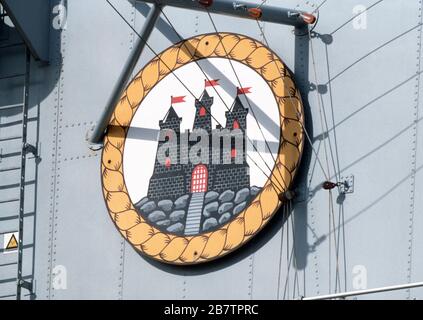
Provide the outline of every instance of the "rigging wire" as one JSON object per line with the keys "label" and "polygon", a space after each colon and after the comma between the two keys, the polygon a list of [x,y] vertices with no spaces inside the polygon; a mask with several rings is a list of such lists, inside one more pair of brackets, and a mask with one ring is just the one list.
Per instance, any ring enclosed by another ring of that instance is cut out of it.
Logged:
{"label": "rigging wire", "polygon": [[[319,165],[324,175],[326,180],[329,180],[329,177],[324,168],[317,151],[316,150],[314,146],[310,136],[306,128],[300,120],[299,122],[302,128],[303,129],[307,139]],[[258,20],[256,20],[258,27],[259,28],[264,40],[265,44],[269,47],[269,44],[262,28],[260,25]],[[292,100],[294,98],[291,94],[289,90],[287,90],[288,94],[288,100],[290,103],[293,108],[294,106]],[[282,78],[282,74],[280,74],[281,76]],[[286,86],[285,89],[287,89]]]}
{"label": "rigging wire", "polygon": [[286,203],[284,203],[282,207],[282,219],[281,236],[280,249],[279,266],[278,271],[279,269],[278,276],[277,295],[277,300],[281,299],[280,298],[281,277],[282,267],[282,259],[283,247],[283,243],[284,229],[285,223],[284,223],[287,216]]}
{"label": "rigging wire", "polygon": [[[179,34],[173,24],[168,17],[164,12],[160,6],[161,12],[167,22],[182,42],[184,38]],[[267,163],[255,145],[247,135],[246,136],[247,139],[253,147],[269,171],[272,172],[272,170]],[[230,111],[230,109],[226,103],[221,95],[214,86],[211,86],[220,99],[225,106],[228,111]],[[206,78],[209,82],[211,80],[206,73],[201,67],[197,59],[195,63],[199,69],[203,74]],[[286,188],[288,187],[278,166],[276,166],[280,174],[284,184]],[[274,158],[272,152],[269,147],[269,152],[273,159],[276,165],[276,161]],[[262,133],[265,142],[268,147],[268,143],[264,135]],[[189,52],[189,49],[184,41],[183,44]],[[258,121],[253,112],[253,115],[258,125]],[[283,186],[279,180],[275,177],[276,181]],[[245,132],[245,128],[242,128],[241,123],[240,125],[241,129]],[[278,191],[279,193],[283,191],[283,187]],[[224,48],[226,55],[228,55],[225,48]],[[234,70],[237,79],[239,78]],[[251,111],[252,110],[250,104],[249,104]],[[249,103],[248,99],[245,100]],[[261,133],[261,127],[259,126]]]}
{"label": "rigging wire", "polygon": [[[189,94],[193,96],[195,100],[200,101],[191,90],[187,86],[163,60],[153,48],[148,43],[123,16],[109,0],[105,0],[111,7],[119,16],[144,43],[157,59],[158,58],[161,62],[181,84],[188,92]],[[261,167],[247,153],[247,155],[257,168],[261,171],[276,190],[279,193],[283,192],[283,188],[275,184],[268,174],[267,175]],[[217,123],[223,127],[218,120],[214,117],[212,113],[207,110],[207,107],[206,110],[210,115]]]}
{"label": "rigging wire", "polygon": [[[345,243],[345,235],[344,212],[344,204],[342,200],[339,204],[338,215],[338,248],[337,253],[339,258],[340,252],[339,254],[341,239],[341,235],[342,233],[343,254],[344,270],[344,291],[348,290],[347,289],[347,271]],[[327,85],[328,85],[329,89],[330,103],[332,118],[333,133],[334,141],[334,145],[336,157],[336,161],[337,167],[334,163],[334,169],[338,174],[338,180],[341,181],[341,170],[340,166],[339,157],[337,137],[334,118],[334,112],[332,94],[332,84],[330,80]],[[325,48],[327,68],[327,73],[328,79],[331,79],[329,64],[328,44],[325,44]],[[338,286],[341,286],[340,282]],[[342,230],[340,229],[342,225]],[[340,292],[342,290],[339,288]],[[328,131],[328,135],[330,134]],[[335,227],[334,232],[335,234]]]}
{"label": "rigging wire", "polygon": [[317,12],[328,0],[323,0],[325,1],[321,1],[323,2],[321,3],[313,10],[312,14]]}
{"label": "rigging wire", "polygon": [[[316,95],[318,103],[319,109],[319,113],[321,121],[322,132],[327,132],[328,143],[334,171],[334,177],[338,186],[338,192],[339,190],[339,182],[335,162],[331,141],[329,131],[327,118],[325,109],[322,104],[321,98],[322,98],[317,89],[318,82],[316,61],[315,56],[313,43],[310,31],[308,34],[310,43],[310,48],[312,60],[316,89]],[[329,190],[329,195],[328,199],[329,205],[329,231],[332,227],[335,231],[335,216],[333,202],[333,197],[332,190]],[[334,237],[335,257],[336,261],[335,284],[335,293],[338,285],[338,280],[340,279],[339,270],[339,244],[336,238],[336,234],[334,232]],[[328,171],[329,176],[331,176],[329,165],[329,158],[328,151],[326,145],[326,140],[324,140],[324,148]],[[331,254],[331,236],[329,239],[329,258],[330,260]],[[329,275],[329,285],[331,289],[331,276]],[[331,262],[329,261],[329,273],[331,268]],[[339,287],[340,290],[340,284]]]}
{"label": "rigging wire", "polygon": [[361,15],[367,12],[374,7],[384,1],[385,0],[379,0],[369,6],[364,10],[359,12],[355,15],[349,19],[340,26],[330,33],[328,34],[332,35],[334,34],[347,25],[352,21]]}
{"label": "rigging wire", "polygon": [[[295,215],[292,214],[291,217],[292,239],[293,237],[293,247],[294,257],[293,264],[295,272],[294,282],[294,286],[293,299],[295,299],[295,290],[297,290],[297,294],[298,296],[300,292],[299,285],[298,271],[297,256],[296,238],[295,227]],[[289,212],[293,212],[292,204],[292,200],[288,201]]]}
{"label": "rigging wire", "polygon": [[[335,251],[336,263],[336,267],[335,288],[335,292],[336,294],[337,290],[341,291],[340,275],[339,256],[339,239],[337,239],[335,231],[334,234]],[[329,193],[330,200],[329,198],[330,209],[332,213],[332,227],[334,231],[336,228],[335,221],[335,215],[333,201],[333,195],[331,190]],[[339,231],[338,229],[338,233],[339,235]]]}
{"label": "rigging wire", "polygon": [[[328,154],[326,146],[326,141],[324,141],[325,156],[327,165],[328,174],[326,174],[322,164],[315,149],[308,133],[305,127],[303,126],[304,131],[315,155],[318,162],[325,176],[328,180],[330,176],[330,172]],[[330,223],[332,219],[332,222],[335,229],[335,219],[333,207],[333,202],[332,191],[329,191],[329,199],[330,203],[329,214],[329,231],[331,227]],[[320,97],[316,88],[316,92],[318,100],[321,122],[322,128],[322,132],[324,132],[323,123],[327,124],[326,125],[326,132],[328,132],[326,113],[324,111],[324,117],[323,117],[321,104]],[[336,258],[337,263],[336,266],[337,273],[336,274],[336,280],[338,283],[339,275],[339,248],[336,242],[336,236],[334,235],[335,242]],[[317,76],[316,65],[314,56],[314,52],[312,44],[310,31],[309,29],[308,34],[310,39],[313,62],[314,72],[317,86]],[[264,40],[267,46],[269,46],[265,35],[260,25],[258,20],[256,20],[258,26],[262,34]],[[332,163],[333,163],[335,172],[337,171],[334,162],[334,158],[332,148],[329,140],[329,142],[331,151]],[[327,1],[324,1],[319,7],[323,5]],[[290,96],[289,99],[292,103],[291,99],[294,97]],[[329,248],[331,248],[331,244],[329,244]],[[329,269],[331,264],[329,261]],[[333,218],[330,217],[331,213]],[[331,138],[328,136],[329,139]],[[328,255],[331,256],[331,254]]]}
{"label": "rigging wire", "polygon": [[267,0],[262,0],[262,1],[257,8],[258,9],[259,9],[264,5],[266,4]]}
{"label": "rigging wire", "polygon": [[[289,215],[290,212],[292,212],[292,200],[286,201],[285,207],[286,222],[286,226],[287,230],[286,235],[286,253],[287,273],[285,278],[284,299],[290,296],[290,275],[291,267],[295,268],[294,269],[294,274],[293,285],[292,298],[295,299],[297,293],[298,296],[300,291],[299,285],[298,268],[297,264],[296,243],[295,227],[293,215]],[[292,232],[292,248],[290,248],[289,241],[289,223],[291,223]],[[282,253],[279,258],[282,259]],[[283,238],[283,232],[281,237]]]}
{"label": "rigging wire", "polygon": [[[107,0],[106,0],[109,4],[116,12],[134,32],[145,44],[162,63],[170,70],[173,75],[184,87],[197,101],[198,99],[192,92],[182,81],[166,64],[158,55],[148,43],[141,36],[126,20],[114,6]],[[289,270],[293,254],[295,255],[295,244],[290,256],[288,249],[287,254],[288,271],[287,275],[289,278]],[[273,155],[261,128],[254,114],[255,121],[256,120],[268,148],[272,157],[276,165],[276,160]],[[233,71],[239,83],[240,87],[242,87],[241,83],[237,74],[233,66],[231,61],[229,60]],[[317,85],[317,76],[313,48],[312,49],[313,63],[315,73],[316,81]],[[303,128],[310,143],[317,156],[317,152],[314,149],[312,142],[306,130],[303,125]],[[218,33],[216,26],[211,16],[209,11],[206,9],[209,17],[215,29],[216,33]],[[325,148],[326,160],[328,168],[329,176],[330,176],[329,162],[325,143]],[[265,172],[253,161],[254,164],[265,174],[267,178],[269,178]],[[252,108],[248,99],[246,99],[253,113],[254,112]],[[210,112],[210,114],[216,122],[220,124],[218,120],[214,118],[214,117]],[[289,248],[289,239],[287,233],[287,244]],[[285,292],[288,287],[289,292],[289,282],[285,288]],[[319,165],[323,168],[321,161],[319,159]],[[267,42],[265,38],[264,32],[262,32],[264,40]],[[321,118],[322,120],[323,116],[321,110],[320,109]],[[257,19],[256,20],[261,31],[262,31]],[[290,103],[293,97],[290,94]],[[222,98],[223,102],[228,109],[227,105],[225,103]],[[224,46],[225,53],[228,54]],[[320,105],[320,100],[318,99],[319,107]],[[175,32],[179,35],[176,31],[172,26]],[[200,67],[200,69],[204,74],[204,72]],[[284,176],[281,174],[282,180]],[[295,278],[294,280],[294,287],[295,285]],[[167,17],[165,18],[170,22]],[[326,126],[327,122],[325,118]],[[278,165],[277,167],[278,171],[279,169]],[[273,181],[269,179],[271,183]],[[284,182],[286,187],[287,187],[286,183]],[[309,35],[311,40],[310,32]],[[292,218],[291,223],[293,224]],[[261,4],[263,5],[265,1]],[[164,12],[161,10],[162,14]],[[289,207],[289,203],[287,206]],[[323,120],[322,125],[323,127]],[[255,146],[254,144],[251,145]],[[283,207],[286,208],[286,206]],[[334,224],[334,218],[333,221]]]}
{"label": "rigging wire", "polygon": [[[289,294],[289,270],[291,265],[290,261],[292,258],[292,252],[294,255],[294,266],[295,270],[294,285],[294,289],[293,296],[295,299],[295,289],[297,289],[298,295],[300,291],[299,286],[298,274],[296,253],[294,223],[292,215],[291,220],[293,236],[293,248],[291,254],[291,258],[289,258],[288,267],[285,284],[284,297],[285,298],[287,289]],[[300,123],[304,131],[308,141],[316,157],[316,159],[320,166],[324,175],[325,175],[326,179],[329,179],[329,177],[326,173],[322,163],[317,152],[314,147],[311,139],[306,128],[300,121]],[[261,26],[260,25],[258,20],[256,20],[258,27],[267,46],[269,46],[267,39]],[[292,100],[293,98],[289,90],[287,90],[289,94],[289,101],[292,107],[294,107]],[[287,256],[289,251],[289,245],[288,230],[287,233]],[[290,209],[289,212],[293,209],[291,207],[292,204],[290,200],[289,205]],[[283,228],[281,237],[283,238]],[[282,259],[282,253],[279,258]],[[278,280],[280,282],[280,274]]]}
{"label": "rigging wire", "polygon": [[[314,48],[312,40],[311,33],[308,33],[309,37],[311,54],[312,58],[313,70],[315,80],[316,92],[316,96],[319,108],[319,112],[321,120],[322,134],[326,133],[327,135],[329,148],[332,160],[332,164],[335,171],[334,174],[334,178],[336,179],[336,183],[339,183],[335,162],[331,141],[330,136],[328,124],[327,117],[325,109],[322,104],[321,100],[322,98],[317,89],[318,83],[316,61],[315,59]],[[326,146],[326,139],[324,139],[324,145],[325,153],[328,169],[328,174],[330,178],[331,176],[329,167],[328,152]]]}
{"label": "rigging wire", "polygon": [[[326,115],[322,107],[322,106],[318,90],[317,89],[318,83],[317,74],[316,63],[315,61],[313,45],[310,32],[309,34],[308,32],[310,44],[310,49],[312,58],[313,70],[315,81],[315,83],[316,89],[315,89],[317,101],[319,109],[320,122],[321,126],[322,134],[329,131],[325,129],[324,125],[326,124],[326,128],[327,126]],[[329,161],[328,152],[326,144],[326,140],[324,136],[323,137],[323,141],[325,158],[327,167],[327,171],[329,178],[331,175],[329,165]],[[328,137],[329,139],[329,134]]]}
{"label": "rigging wire", "polygon": [[[289,251],[291,251],[288,264],[288,272],[286,278],[286,286],[287,292],[284,292],[289,299],[290,294],[289,285],[290,281],[290,277],[289,273],[292,266],[294,269],[294,274],[292,294],[292,298],[295,299],[296,293],[299,294],[299,283],[298,276],[297,259],[296,244],[296,240],[294,220],[294,215],[288,215],[288,214],[292,212],[292,200],[286,202],[287,213],[287,260],[288,258]],[[292,245],[290,249],[288,235],[289,237],[289,223],[291,223]]]}
{"label": "rigging wire", "polygon": [[[289,244],[289,225],[288,220],[289,218],[288,213],[289,215],[288,209],[285,210],[287,210],[286,215],[287,213],[286,222],[287,220],[286,229],[286,258],[287,272],[285,280],[285,284],[284,293],[283,299],[286,300],[286,296],[288,295],[289,297],[290,286],[289,288],[289,283],[290,269],[292,257],[292,250],[290,255]],[[287,203],[285,207],[287,208],[287,207]]]}
{"label": "rigging wire", "polygon": [[[289,186],[287,185],[282,173],[278,165],[276,165],[276,159],[273,154],[271,149],[265,137],[264,133],[252,107],[248,98],[246,98],[246,100],[248,104],[254,118],[263,138],[271,156],[280,175],[284,183],[286,189]],[[241,83],[240,79],[236,71],[231,59],[227,59],[235,76],[239,86],[242,88],[243,87]],[[205,9],[212,25],[216,33],[220,33],[219,32],[213,19],[208,9],[206,7]],[[229,55],[223,43],[221,41],[223,49],[227,57]],[[286,168],[284,164],[281,165],[285,167],[289,172],[288,168]]]}
{"label": "rigging wire", "polygon": [[160,60],[163,64],[181,84],[197,101],[198,99],[192,91],[188,88],[186,84],[182,82],[182,81],[161,58],[158,54],[148,43],[135,29],[117,9],[109,0],[105,0],[120,17],[132,30],[143,42],[153,54],[154,56]]}
{"label": "rigging wire", "polygon": [[[264,135],[260,125],[249,102],[248,98],[246,98],[247,101],[254,117],[261,132],[264,140],[274,161],[274,163],[280,174],[286,188],[288,187],[279,168],[276,164],[276,160],[273,155],[272,151],[269,146],[265,136]],[[183,40],[179,33],[178,33],[173,25],[170,20],[164,12],[160,9],[163,15],[171,27],[181,40]],[[229,60],[230,64],[235,76],[237,79],[240,87],[242,87],[241,83],[234,67],[230,59]],[[227,109],[229,110],[225,102],[215,87],[213,85],[213,88]],[[279,300],[280,284],[280,276],[281,268],[279,268],[278,287],[277,296]],[[217,29],[211,16],[207,9],[206,9],[210,19],[212,23],[216,33],[218,33]],[[207,80],[210,80],[200,66],[196,60],[196,64],[205,76]],[[283,225],[282,227],[281,246],[282,251],[283,235]],[[226,49],[222,42],[222,47],[224,48],[226,56],[228,56]],[[270,169],[267,165],[266,161],[260,156],[265,164],[270,170]],[[286,204],[283,204],[283,212],[285,212]],[[257,152],[260,154],[253,143],[252,144]],[[262,5],[268,0],[264,0],[261,5]],[[296,276],[297,278],[297,271]],[[280,263],[281,265],[281,260]]]}

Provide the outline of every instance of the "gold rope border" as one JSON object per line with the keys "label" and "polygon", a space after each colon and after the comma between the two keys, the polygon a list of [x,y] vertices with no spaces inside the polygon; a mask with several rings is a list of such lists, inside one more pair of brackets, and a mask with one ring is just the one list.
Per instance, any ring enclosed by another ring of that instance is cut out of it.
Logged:
{"label": "gold rope border", "polygon": [[[156,57],[139,72],[127,87],[116,107],[108,128],[108,132],[104,140],[101,169],[102,176],[103,192],[110,216],[123,236],[140,252],[162,262],[174,264],[193,264],[208,261],[225,255],[241,246],[261,230],[275,213],[281,204],[278,198],[278,189],[285,190],[290,186],[298,168],[303,148],[303,125],[304,121],[302,101],[291,74],[284,64],[273,52],[257,41],[245,36],[231,33],[215,33],[197,36],[183,41],[167,49]],[[281,144],[274,168],[270,177],[252,203],[235,218],[217,230],[207,233],[194,236],[179,236],[165,233],[152,226],[137,213],[130,199],[124,180],[122,165],[125,138],[133,117],[142,101],[154,86],[173,71],[186,64],[200,59],[217,57],[232,59],[252,68],[266,80],[273,92],[279,107],[281,130]]]}

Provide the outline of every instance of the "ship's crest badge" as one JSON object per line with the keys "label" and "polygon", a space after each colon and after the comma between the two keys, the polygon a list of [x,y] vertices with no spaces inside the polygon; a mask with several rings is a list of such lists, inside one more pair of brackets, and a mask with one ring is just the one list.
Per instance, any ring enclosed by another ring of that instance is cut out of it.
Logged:
{"label": "ship's crest badge", "polygon": [[244,244],[265,226],[281,205],[280,195],[290,187],[298,168],[303,148],[303,105],[291,73],[274,52],[256,40],[238,34],[221,33],[196,36],[171,46],[148,63],[130,82],[116,107],[105,137],[101,168],[103,192],[109,213],[119,231],[136,250],[159,261],[175,264],[192,264],[204,262],[224,256]]}

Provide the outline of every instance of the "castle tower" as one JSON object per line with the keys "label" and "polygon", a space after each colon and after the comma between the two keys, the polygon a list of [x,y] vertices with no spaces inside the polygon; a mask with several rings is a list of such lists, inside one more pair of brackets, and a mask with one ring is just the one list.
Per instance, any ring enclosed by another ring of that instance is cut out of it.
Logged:
{"label": "castle tower", "polygon": [[[190,161],[186,168],[187,193],[196,192],[199,190],[207,190],[213,186],[213,178],[214,170],[212,166],[210,166],[211,160],[211,154],[210,150],[212,143],[212,119],[211,110],[214,100],[204,88],[204,90],[200,99],[195,101],[195,116],[193,124],[193,131],[200,129],[205,130],[208,134],[208,159],[207,163],[194,164]],[[195,173],[202,171],[202,177],[207,177],[205,181],[201,181],[196,178],[197,174]],[[197,143],[196,141],[189,141],[189,149]],[[201,185],[201,188],[196,188],[193,182],[197,182],[197,186]]]}
{"label": "castle tower", "polygon": [[[247,122],[248,108],[244,107],[239,97],[239,90],[237,90],[238,94],[234,101],[230,110],[225,112],[226,120],[225,129],[228,129],[231,133],[231,150],[223,149],[222,144],[221,155],[221,164],[213,166],[214,177],[213,184],[214,190],[220,193],[230,189],[235,192],[244,188],[250,188],[250,177],[249,166],[247,162],[247,151],[245,139],[245,135],[247,134]],[[237,154],[240,150],[236,150],[235,136],[233,130],[238,128],[238,134],[241,135],[242,145],[242,160],[239,164],[236,160]],[[222,159],[227,158],[228,154],[228,151],[231,159],[230,163],[226,164],[222,162]]]}
{"label": "castle tower", "polygon": [[230,110],[225,112],[227,121],[226,124],[226,128],[231,129],[229,130],[236,129],[240,129],[245,133],[247,129],[247,116],[249,111],[248,108],[245,108],[242,103],[239,97],[240,96],[237,96]]}
{"label": "castle tower", "polygon": [[195,103],[196,112],[193,126],[193,130],[199,128],[206,130],[210,135],[212,131],[212,124],[211,107],[213,104],[213,97],[210,97],[206,90],[204,90],[200,100],[196,100]]}
{"label": "castle tower", "polygon": [[[162,146],[163,144],[170,140],[170,138],[174,139],[179,147],[180,131],[180,126],[182,119],[177,114],[172,105],[168,111],[163,120],[160,120],[159,123],[160,130],[163,134],[167,134],[165,141],[159,141],[158,146],[158,151]],[[174,160],[175,164],[180,162],[179,159],[179,148],[176,148],[176,150],[170,150],[171,154],[168,153],[166,159],[158,159],[162,156],[157,152],[156,162],[155,169],[160,167],[160,163],[164,163],[168,170],[172,168],[174,164],[166,160],[171,158]],[[176,136],[172,138],[173,131]]]}
{"label": "castle tower", "polygon": [[[244,138],[247,133],[247,117],[249,110],[244,107],[238,94],[230,110],[225,112],[226,118],[226,129],[232,130],[237,129],[241,130]],[[243,163],[247,164],[246,163],[246,158],[247,154],[245,138],[243,140]],[[232,148],[235,148],[235,143],[236,142],[232,141]],[[233,157],[236,155],[232,153]]]}
{"label": "castle tower", "polygon": [[[150,180],[148,195],[149,199],[174,199],[185,193],[184,169],[180,162],[180,150],[179,146],[180,140],[180,125],[182,120],[171,105],[163,120],[159,121],[160,133],[161,138],[166,133],[166,137],[163,141],[159,139],[157,149],[153,174]],[[174,148],[166,148],[167,152],[161,152],[165,146],[162,146],[171,139],[175,141]]]}

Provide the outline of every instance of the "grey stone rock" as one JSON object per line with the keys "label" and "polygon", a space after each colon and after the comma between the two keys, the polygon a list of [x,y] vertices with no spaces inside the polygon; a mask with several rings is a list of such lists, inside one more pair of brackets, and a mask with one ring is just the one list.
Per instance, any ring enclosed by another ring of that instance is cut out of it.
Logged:
{"label": "grey stone rock", "polygon": [[213,213],[217,212],[219,205],[217,201],[215,201],[206,205],[203,210],[203,216],[208,217],[210,217]]}
{"label": "grey stone rock", "polygon": [[237,215],[245,208],[246,204],[245,200],[244,202],[241,203],[236,206],[233,210],[233,215]]}
{"label": "grey stone rock", "polygon": [[171,211],[173,206],[173,202],[170,200],[162,200],[158,202],[158,207],[164,211],[165,212],[169,212]]}
{"label": "grey stone rock", "polygon": [[183,210],[175,210],[177,211],[173,211],[169,216],[169,218],[172,222],[176,222],[181,221],[184,219],[185,215],[185,211]]}
{"label": "grey stone rock", "polygon": [[206,220],[205,221],[203,224],[203,231],[209,230],[210,229],[218,225],[218,223],[216,219],[214,218],[210,218]]}
{"label": "grey stone rock", "polygon": [[166,229],[169,232],[175,233],[182,232],[184,230],[184,226],[183,224],[179,222],[179,223],[174,224],[170,226]]}
{"label": "grey stone rock", "polygon": [[254,186],[253,185],[250,189],[250,194],[253,196],[255,196],[260,192],[261,188]]}
{"label": "grey stone rock", "polygon": [[231,190],[227,190],[223,192],[222,193],[219,197],[219,201],[222,202],[228,202],[233,200],[235,193]]}
{"label": "grey stone rock", "polygon": [[148,214],[154,211],[156,208],[157,207],[154,201],[148,201],[140,207],[140,209],[143,213]]}
{"label": "grey stone rock", "polygon": [[167,220],[163,220],[156,222],[157,225],[162,226],[169,226],[171,222],[169,219],[165,219]]}
{"label": "grey stone rock", "polygon": [[233,208],[233,203],[231,202],[226,202],[219,206],[218,213],[221,214],[222,214],[229,211]]}
{"label": "grey stone rock", "polygon": [[184,195],[175,200],[175,209],[181,209],[186,208],[188,202],[189,196],[190,195]]}
{"label": "grey stone rock", "polygon": [[238,204],[245,201],[248,197],[250,194],[250,190],[247,188],[243,188],[236,193],[235,200],[234,199],[235,204]]}
{"label": "grey stone rock", "polygon": [[230,220],[231,216],[232,215],[228,212],[227,212],[223,214],[222,215],[219,219],[219,224],[223,224]]}
{"label": "grey stone rock", "polygon": [[143,198],[138,202],[134,205],[138,208],[139,208],[149,201],[148,197],[145,197]]}
{"label": "grey stone rock", "polygon": [[163,211],[157,210],[148,215],[148,219],[152,222],[156,222],[160,220],[166,219],[166,215]]}
{"label": "grey stone rock", "polygon": [[219,197],[219,193],[218,193],[214,191],[210,191],[206,193],[204,201],[205,204],[210,203],[210,202],[215,200]]}

